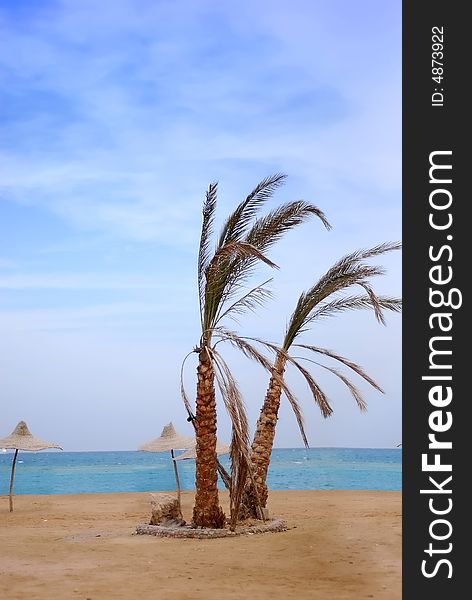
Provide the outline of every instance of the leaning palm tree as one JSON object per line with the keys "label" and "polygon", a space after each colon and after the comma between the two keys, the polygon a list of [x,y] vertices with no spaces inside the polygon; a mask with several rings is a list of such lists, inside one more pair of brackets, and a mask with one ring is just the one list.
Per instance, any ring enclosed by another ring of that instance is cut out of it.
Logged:
{"label": "leaning palm tree", "polygon": [[[241,518],[260,518],[261,514],[260,508],[266,506],[268,496],[267,477],[282,393],[285,392],[295,413],[304,443],[308,446],[299,405],[284,382],[284,374],[287,364],[293,365],[305,378],[313,396],[324,417],[330,416],[332,412],[327,396],[307,369],[299,361],[306,360],[329,371],[340,379],[346,386],[361,410],[366,410],[366,404],[360,392],[346,375],[334,368],[305,357],[295,357],[288,352],[294,347],[337,361],[361,377],[377,390],[383,392],[378,384],[357,364],[329,350],[310,345],[294,343],[298,336],[321,318],[338,314],[347,310],[372,308],[379,323],[385,324],[383,311],[388,310],[397,312],[401,310],[401,299],[376,295],[371,286],[370,279],[385,272],[380,266],[366,264],[364,260],[401,248],[397,243],[385,243],[366,250],[360,250],[343,257],[326,272],[313,287],[301,294],[288,324],[283,342],[280,348],[266,342],[261,342],[275,353],[276,358],[273,364],[269,384],[257,424],[251,449],[251,466],[253,474],[252,479],[247,481],[243,494],[240,513]],[[345,292],[359,285],[366,293],[359,295],[346,295]]]}
{"label": "leaning palm tree", "polygon": [[[262,262],[274,269],[275,265],[265,253],[289,230],[315,214],[328,229],[329,225],[321,210],[309,203],[297,201],[284,204],[257,219],[258,212],[284,180],[286,175],[276,174],[261,181],[225,222],[213,252],[210,248],[217,200],[217,183],[209,185],[203,208],[203,218],[198,259],[198,281],[201,327],[201,336],[198,346],[193,350],[198,356],[196,405],[194,414],[182,383],[181,388],[183,399],[196,433],[196,491],[193,519],[194,526],[222,528],[225,524],[225,516],[219,504],[217,481],[218,462],[216,452],[217,417],[215,387],[217,385],[230,416],[232,426],[230,504],[232,526],[234,526],[249,467],[249,448],[248,425],[242,398],[236,382],[217,345],[229,338],[223,325],[225,319],[243,314],[246,310],[254,310],[270,297],[269,280],[247,291],[245,287],[256,266]],[[257,359],[259,355],[248,343],[241,340],[232,332],[230,342],[240,348],[246,355]]]}

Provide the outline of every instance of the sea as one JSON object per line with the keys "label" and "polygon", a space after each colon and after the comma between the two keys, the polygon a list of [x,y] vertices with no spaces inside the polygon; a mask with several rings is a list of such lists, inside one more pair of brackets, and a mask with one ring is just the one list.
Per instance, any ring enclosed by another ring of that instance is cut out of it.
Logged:
{"label": "sea", "polygon": [[[170,453],[152,453],[133,451],[68,452],[19,452],[15,470],[14,494],[63,494],[162,491],[175,489],[175,478]],[[299,448],[278,449],[273,450],[268,479],[270,489],[324,490],[333,489],[356,490],[401,490],[402,449],[322,448],[303,449]],[[182,490],[194,490],[195,472],[195,462],[191,460],[182,460],[177,462]],[[8,494],[13,451],[0,452],[0,495]],[[229,456],[221,456],[220,461],[229,470]]]}

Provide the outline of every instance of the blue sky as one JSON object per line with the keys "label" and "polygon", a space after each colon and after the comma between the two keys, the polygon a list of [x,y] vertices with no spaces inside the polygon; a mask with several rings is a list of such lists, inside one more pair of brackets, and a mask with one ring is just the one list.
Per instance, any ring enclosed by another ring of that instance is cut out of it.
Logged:
{"label": "blue sky", "polygon": [[[273,280],[274,299],[265,309],[241,322],[240,331],[278,341],[298,295],[345,252],[401,237],[401,3],[345,0],[270,2],[94,0],[0,0],[0,357],[2,410],[0,437],[7,434],[23,418],[35,433],[61,443],[65,449],[132,449],[157,434],[170,419],[184,433],[191,433],[178,393],[181,358],[199,341],[195,266],[203,195],[210,181],[219,180],[221,220],[265,175],[281,171],[290,176],[271,204],[302,198],[322,207],[334,227],[329,233],[314,221],[289,234],[271,255],[281,268]],[[335,415],[327,421],[320,417],[304,385],[296,376],[288,375],[304,409],[312,446],[393,446],[401,441],[401,317],[389,315],[387,328],[378,325],[371,314],[350,314],[318,324],[304,340],[339,351],[363,365],[386,389],[383,397],[360,384],[369,403],[369,413],[360,415],[344,388],[323,373],[317,375],[334,403]],[[267,375],[231,352],[229,356],[245,396],[251,421],[255,423],[267,383]],[[400,254],[382,259],[389,273],[375,284],[379,293],[401,294]],[[295,419],[283,406],[276,441],[279,446],[300,445]],[[194,363],[185,372],[188,391],[195,390]],[[228,419],[220,410],[220,437],[228,439]],[[262,268],[256,281],[272,276]]]}

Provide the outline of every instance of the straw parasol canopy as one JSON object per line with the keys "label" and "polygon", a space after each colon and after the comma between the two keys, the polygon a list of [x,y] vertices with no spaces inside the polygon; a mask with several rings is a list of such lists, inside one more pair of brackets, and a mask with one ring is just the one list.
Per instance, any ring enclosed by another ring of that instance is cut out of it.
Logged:
{"label": "straw parasol canopy", "polygon": [[28,428],[27,424],[23,421],[20,421],[10,435],[0,440],[0,448],[30,451],[38,451],[53,448],[62,449],[59,445],[50,442],[44,441],[32,435]]}
{"label": "straw parasol canopy", "polygon": [[147,443],[141,445],[138,449],[143,451],[152,452],[159,452],[170,451],[175,475],[177,493],[179,508],[181,507],[181,496],[180,481],[176,461],[175,463],[174,449],[186,449],[191,447],[195,442],[195,438],[190,436],[183,436],[177,433],[171,421],[163,429],[160,436]]}
{"label": "straw parasol canopy", "polygon": [[[177,461],[180,460],[196,459],[196,447],[195,442],[190,448],[178,456],[173,459]],[[216,452],[217,456],[228,454],[230,451],[230,446],[226,444],[221,443],[217,440]]]}
{"label": "straw parasol canopy", "polygon": [[19,450],[30,451],[37,451],[54,448],[62,450],[60,446],[54,443],[45,441],[33,436],[29,430],[27,425],[24,421],[20,421],[10,435],[4,438],[0,439],[0,447],[7,449],[14,449],[15,451],[12,466],[10,482],[9,500],[10,504],[10,512],[13,511],[13,488],[14,474],[17,457]]}
{"label": "straw parasol canopy", "polygon": [[194,444],[195,438],[191,436],[183,436],[177,433],[172,423],[172,422],[164,426],[160,436],[140,446],[139,450],[150,452],[156,452],[171,451],[177,449],[185,449],[189,448]]}

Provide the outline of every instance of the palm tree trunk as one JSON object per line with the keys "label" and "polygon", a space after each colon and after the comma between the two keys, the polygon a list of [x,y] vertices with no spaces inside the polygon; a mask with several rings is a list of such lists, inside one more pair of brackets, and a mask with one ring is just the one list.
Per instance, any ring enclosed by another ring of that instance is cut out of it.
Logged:
{"label": "palm tree trunk", "polygon": [[260,508],[266,508],[268,494],[267,477],[273,445],[282,391],[280,381],[283,376],[286,361],[283,357],[279,356],[276,361],[257,424],[251,449],[251,461],[254,483],[248,479],[243,495],[240,511],[240,518],[261,518]]}
{"label": "palm tree trunk", "polygon": [[196,490],[195,503],[193,511],[193,524],[198,527],[221,528],[225,526],[226,517],[219,503],[217,483],[217,469],[218,465],[216,450],[216,439],[217,419],[213,368],[205,347],[200,350],[199,358],[197,390],[195,428],[196,438]]}

